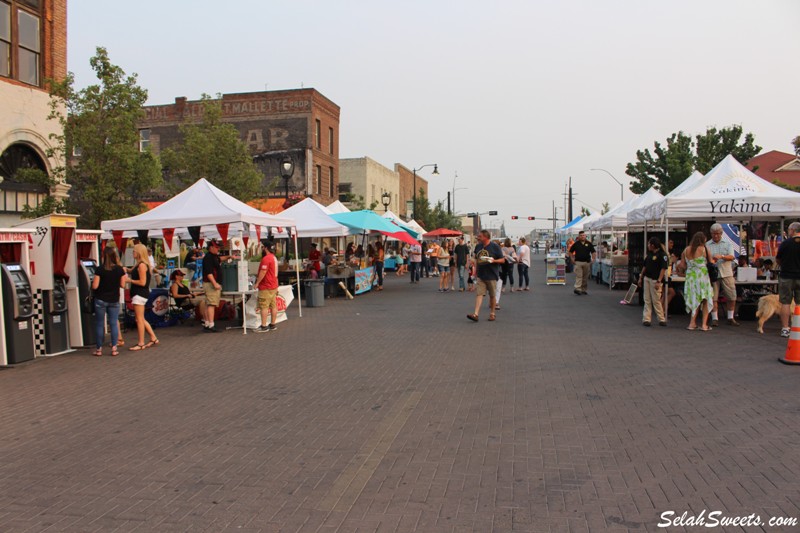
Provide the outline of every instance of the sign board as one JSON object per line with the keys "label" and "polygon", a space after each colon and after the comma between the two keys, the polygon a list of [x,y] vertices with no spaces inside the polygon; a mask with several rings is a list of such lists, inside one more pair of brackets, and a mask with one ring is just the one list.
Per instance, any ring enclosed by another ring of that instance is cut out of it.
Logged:
{"label": "sign board", "polygon": [[375,276],[374,267],[368,267],[368,268],[357,270],[355,272],[355,294],[361,294],[370,291],[375,281]]}
{"label": "sign board", "polygon": [[548,256],[546,260],[547,278],[547,285],[565,285],[566,281],[566,264],[564,256]]}

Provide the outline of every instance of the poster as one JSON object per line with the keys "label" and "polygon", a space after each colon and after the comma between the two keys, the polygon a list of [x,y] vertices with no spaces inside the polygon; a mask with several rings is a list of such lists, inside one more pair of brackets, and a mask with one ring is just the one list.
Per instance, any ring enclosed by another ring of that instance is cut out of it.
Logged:
{"label": "poster", "polygon": [[548,256],[546,261],[547,269],[547,285],[564,285],[566,282],[566,264],[563,256],[555,257],[557,256]]}
{"label": "poster", "polygon": [[368,267],[368,268],[357,270],[355,272],[355,294],[361,294],[371,290],[372,286],[375,282],[375,278],[374,267]]}
{"label": "poster", "polygon": [[[290,285],[282,285],[278,287],[277,306],[277,324],[288,319],[286,311],[293,300],[293,287]],[[255,329],[261,325],[261,314],[256,312],[257,304],[257,292],[250,296],[245,305],[245,316],[246,324],[248,329]]]}

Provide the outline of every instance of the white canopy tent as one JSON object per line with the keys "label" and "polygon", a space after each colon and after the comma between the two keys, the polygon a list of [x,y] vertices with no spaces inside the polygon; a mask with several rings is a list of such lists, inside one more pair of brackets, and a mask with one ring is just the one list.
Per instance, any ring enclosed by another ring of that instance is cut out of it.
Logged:
{"label": "white canopy tent", "polygon": [[[204,179],[200,179],[182,192],[160,205],[142,214],[127,218],[101,222],[101,230],[111,233],[144,230],[182,229],[192,227],[199,227],[201,235],[208,236],[210,232],[217,232],[217,225],[228,224],[229,235],[249,233],[251,225],[263,228],[275,228],[282,232],[286,228],[295,228],[295,219],[269,215],[250,206],[219,189]],[[298,265],[297,270],[298,288],[298,308],[302,316]],[[295,254],[297,256],[297,242],[295,237]]]}
{"label": "white canopy tent", "polygon": [[658,201],[641,206],[630,211],[627,216],[629,225],[640,225],[645,224],[649,221],[662,220],[663,212],[667,200],[676,196],[683,194],[692,189],[704,178],[703,174],[695,170],[690,176],[669,193]]}
{"label": "white canopy tent", "polygon": [[588,225],[599,219],[602,215],[596,212],[584,217],[572,226],[571,229],[574,232],[578,232],[586,230]]}
{"label": "white canopy tent", "polygon": [[[297,234],[299,238],[316,237],[345,237],[351,233],[348,228],[332,219],[329,214],[327,208],[317,202],[311,198],[307,198],[292,206],[280,213],[281,217],[287,217],[296,221]],[[287,233],[281,233],[275,237],[288,237]]]}
{"label": "white canopy tent", "polygon": [[618,205],[607,213],[594,222],[584,227],[593,230],[593,231],[625,227],[628,225],[628,212],[659,201],[664,197],[654,187],[647,190],[644,194],[632,197]]}
{"label": "white canopy tent", "polygon": [[341,201],[337,200],[327,206],[327,210],[332,214],[350,212],[350,211]]}

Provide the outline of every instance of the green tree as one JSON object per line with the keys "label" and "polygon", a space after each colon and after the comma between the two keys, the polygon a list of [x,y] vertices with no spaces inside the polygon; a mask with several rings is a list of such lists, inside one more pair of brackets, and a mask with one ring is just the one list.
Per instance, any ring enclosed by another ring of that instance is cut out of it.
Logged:
{"label": "green tree", "polygon": [[580,210],[580,215],[584,216],[588,216],[592,214],[591,213],[587,207],[583,206],[582,206]]}
{"label": "green tree", "polygon": [[667,194],[687,178],[693,172],[694,158],[692,151],[692,139],[681,131],[670,136],[666,141],[666,146],[662,146],[658,141],[655,141],[653,155],[648,149],[636,151],[637,162],[627,163],[626,173],[637,181],[631,183],[630,190],[635,193],[642,194],[655,185],[662,194]]}
{"label": "green tree", "polygon": [[[51,81],[50,118],[60,122],[64,134],[51,136],[57,143],[53,152],[58,160],[70,163],[54,169],[53,178],[58,181],[64,179],[72,187],[68,209],[81,215],[78,222],[82,227],[97,228],[101,221],[134,215],[142,212],[141,195],[161,185],[161,169],[157,158],[148,151],[139,152],[137,123],[144,114],[142,107],[147,99],[147,91],[137,84],[137,74],[127,76],[120,67],[112,64],[105,48],[99,47],[89,62],[100,82],[80,90],[74,88],[74,76],[71,72],[63,81]],[[69,156],[79,151],[81,156],[70,160]]]}
{"label": "green tree", "polygon": [[445,228],[457,230],[461,230],[461,222],[459,217],[449,214],[442,201],[437,202],[432,208],[423,188],[420,188],[416,198],[417,206],[417,221],[425,228],[429,231],[438,228]]}
{"label": "green tree", "polygon": [[754,137],[752,133],[745,134],[742,141],[743,130],[741,126],[735,125],[719,130],[713,127],[707,129],[706,134],[696,135],[696,153],[694,165],[696,170],[704,174],[711,170],[730,153],[743,165],[760,152],[762,148],[754,144]]}
{"label": "green tree", "polygon": [[169,185],[181,188],[190,185],[200,178],[204,178],[222,190],[242,201],[248,201],[258,196],[265,196],[278,182],[279,178],[275,177],[265,186],[261,187],[264,177],[253,161],[247,147],[242,141],[238,130],[231,124],[221,122],[222,110],[221,99],[215,100],[205,93],[202,97],[203,105],[203,115],[200,123],[187,122],[181,125],[182,142],[164,150],[161,155],[162,164],[168,169],[171,180],[176,180]]}
{"label": "green tree", "polygon": [[800,135],[799,135],[793,139],[792,143],[794,147],[796,156],[800,157]]}
{"label": "green tree", "polygon": [[610,205],[608,202],[604,202],[601,206],[601,210],[600,214],[602,215],[607,213],[610,209]]}

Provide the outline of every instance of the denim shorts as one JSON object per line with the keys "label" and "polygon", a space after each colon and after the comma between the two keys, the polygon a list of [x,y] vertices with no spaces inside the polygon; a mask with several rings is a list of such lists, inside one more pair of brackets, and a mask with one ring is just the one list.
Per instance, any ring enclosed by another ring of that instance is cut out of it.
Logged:
{"label": "denim shorts", "polygon": [[438,268],[440,272],[449,272],[450,268],[449,266],[438,265]]}

